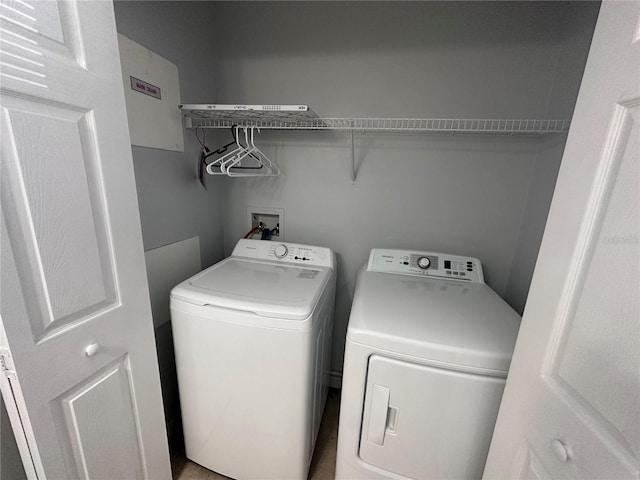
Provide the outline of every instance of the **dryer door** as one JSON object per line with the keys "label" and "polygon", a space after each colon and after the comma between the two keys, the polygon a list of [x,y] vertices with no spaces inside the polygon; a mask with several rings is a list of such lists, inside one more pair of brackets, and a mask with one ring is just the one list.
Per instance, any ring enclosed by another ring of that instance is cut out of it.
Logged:
{"label": "dryer door", "polygon": [[360,442],[359,455],[363,461],[387,471],[417,479],[430,478],[446,479],[461,478],[481,478],[504,386],[504,379],[441,369],[373,355],[369,362],[362,430]]}

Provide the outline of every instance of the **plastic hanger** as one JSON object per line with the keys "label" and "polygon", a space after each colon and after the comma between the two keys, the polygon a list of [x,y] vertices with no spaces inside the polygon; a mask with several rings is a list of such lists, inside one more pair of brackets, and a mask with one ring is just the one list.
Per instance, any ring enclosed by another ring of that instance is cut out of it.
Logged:
{"label": "plastic hanger", "polygon": [[[211,152],[204,143],[204,130],[202,141],[198,136],[196,128],[196,137],[201,145],[201,153],[199,159],[199,169],[198,174],[200,181],[205,188],[204,177],[205,172],[211,175],[246,176],[270,176],[279,175],[279,169],[255,144],[255,131],[260,131],[256,126],[242,127],[235,124],[232,128],[233,141]],[[215,154],[223,154],[210,163],[207,163],[206,159]],[[243,161],[250,157],[254,162],[250,165],[243,165]],[[244,146],[240,140],[241,129],[244,134]],[[230,149],[234,144],[235,148]]]}
{"label": "plastic hanger", "polygon": [[[246,155],[241,158],[239,158],[237,162],[229,163],[226,167],[227,174],[230,176],[277,176],[280,172],[278,168],[255,144],[254,133],[257,129],[259,133],[259,128],[253,126],[251,127],[245,128],[245,141],[248,147],[247,154],[258,160],[264,171],[251,173],[238,170],[243,167],[237,167],[242,159],[247,157]],[[250,129],[250,135],[248,132]]]}
{"label": "plastic hanger", "polygon": [[236,141],[239,148],[236,149],[229,154],[223,157],[220,166],[222,172],[226,174],[228,167],[234,165],[238,163],[245,157],[249,154],[249,148],[250,150],[247,134],[247,127],[243,127],[243,130],[245,138],[245,146],[241,145],[239,139],[240,138],[239,131],[239,127],[236,131]]}
{"label": "plastic hanger", "polygon": [[[239,132],[241,127],[235,126],[233,128],[235,132],[234,139],[234,143],[236,144],[236,148],[235,148],[218,158],[207,166],[206,169],[207,173],[214,175],[222,175],[227,173],[224,169],[225,162],[232,160],[237,156],[241,154],[246,151],[246,148],[240,144],[239,137]],[[228,144],[222,148],[226,149],[232,144]]]}

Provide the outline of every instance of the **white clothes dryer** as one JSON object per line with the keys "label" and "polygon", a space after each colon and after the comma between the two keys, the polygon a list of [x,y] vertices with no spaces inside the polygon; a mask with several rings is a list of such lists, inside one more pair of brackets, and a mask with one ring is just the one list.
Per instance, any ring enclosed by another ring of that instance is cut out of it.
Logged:
{"label": "white clothes dryer", "polygon": [[359,273],[347,332],[339,425],[336,479],[470,479],[481,478],[520,322],[520,316],[485,284],[481,264],[478,259],[436,253],[373,249],[367,267]]}
{"label": "white clothes dryer", "polygon": [[328,391],[335,287],[335,256],[330,249],[312,246],[254,240],[240,240],[231,256],[174,287],[170,302],[186,456],[200,465],[235,479],[306,479]]}

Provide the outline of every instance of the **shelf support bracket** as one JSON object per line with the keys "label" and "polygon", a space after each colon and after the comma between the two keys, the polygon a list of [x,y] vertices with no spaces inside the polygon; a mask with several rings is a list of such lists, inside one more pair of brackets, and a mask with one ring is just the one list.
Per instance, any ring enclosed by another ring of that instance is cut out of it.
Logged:
{"label": "shelf support bracket", "polygon": [[349,120],[350,126],[350,136],[351,158],[351,171],[352,169],[351,176],[352,184],[355,185],[356,179],[356,173],[355,152],[354,141],[353,120],[351,119]]}

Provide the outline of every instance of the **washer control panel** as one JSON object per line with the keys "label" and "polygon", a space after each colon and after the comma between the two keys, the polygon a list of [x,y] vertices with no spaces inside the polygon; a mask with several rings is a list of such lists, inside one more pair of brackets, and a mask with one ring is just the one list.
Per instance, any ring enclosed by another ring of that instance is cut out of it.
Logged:
{"label": "washer control panel", "polygon": [[460,280],[478,283],[485,283],[481,263],[477,258],[430,252],[419,252],[402,250],[382,249],[372,249],[370,255],[367,270],[378,272],[441,278]]}
{"label": "washer control panel", "polygon": [[231,256],[239,256],[257,259],[268,260],[279,262],[293,263],[299,265],[304,265],[326,267],[334,269],[335,265],[335,261],[333,253],[329,248],[299,244],[257,240],[243,239],[238,242]]}

